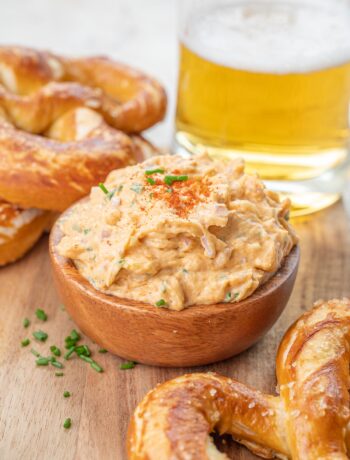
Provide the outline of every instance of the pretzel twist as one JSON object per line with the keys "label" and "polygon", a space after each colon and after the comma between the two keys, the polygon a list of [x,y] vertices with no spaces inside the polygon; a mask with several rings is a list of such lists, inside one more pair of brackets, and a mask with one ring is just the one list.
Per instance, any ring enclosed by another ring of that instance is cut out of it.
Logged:
{"label": "pretzel twist", "polygon": [[[137,134],[163,118],[166,106],[165,92],[158,82],[142,73],[104,57],[70,59],[47,52],[42,52],[20,47],[0,47],[0,198],[10,203],[0,207],[0,219],[6,220],[9,216],[3,211],[13,204],[13,213],[27,215],[18,207],[62,211],[80,198],[88,194],[92,186],[103,181],[111,170],[130,165],[147,158],[156,151],[154,147]],[[6,247],[0,244],[0,262],[18,258],[18,239],[21,233],[11,232],[13,239],[6,242]],[[26,229],[31,238],[27,238],[28,243],[37,239],[37,228],[34,224]],[[11,226],[11,220],[5,224]],[[20,225],[21,219],[15,220]]]}
{"label": "pretzel twist", "polygon": [[148,393],[136,409],[129,428],[128,441],[128,455],[131,460],[203,460],[226,459],[226,455],[219,453],[212,442],[209,434],[214,431],[231,434],[235,439],[256,454],[266,458],[290,458],[294,460],[346,460],[350,451],[349,420],[349,390],[350,299],[334,299],[327,302],[318,301],[310,312],[304,314],[287,332],[282,340],[277,354],[276,367],[280,396],[263,394],[232,379],[210,373],[189,374],[164,383]]}

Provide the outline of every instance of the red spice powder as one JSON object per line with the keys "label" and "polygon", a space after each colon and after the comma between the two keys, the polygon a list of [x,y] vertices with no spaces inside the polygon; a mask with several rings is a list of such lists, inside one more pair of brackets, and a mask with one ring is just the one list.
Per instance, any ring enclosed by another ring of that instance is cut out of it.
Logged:
{"label": "red spice powder", "polygon": [[[193,208],[201,202],[204,202],[210,194],[210,183],[208,178],[198,179],[190,179],[183,181],[176,181],[170,186],[165,184],[163,180],[154,178],[156,184],[152,185],[146,183],[148,191],[153,192],[153,199],[160,199],[166,202],[168,206],[172,208],[179,217],[185,218]],[[173,171],[173,173],[177,173],[177,171]]]}

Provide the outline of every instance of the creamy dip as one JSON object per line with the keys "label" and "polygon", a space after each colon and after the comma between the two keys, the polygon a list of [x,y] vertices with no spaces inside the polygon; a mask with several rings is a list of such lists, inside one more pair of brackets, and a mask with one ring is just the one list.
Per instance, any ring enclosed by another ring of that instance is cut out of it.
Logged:
{"label": "creamy dip", "polygon": [[185,160],[178,156],[158,156],[137,165],[111,172],[104,185],[92,188],[89,199],[74,206],[71,211],[61,222],[62,238],[58,246],[59,253],[73,261],[79,271],[97,290],[120,297],[132,299],[175,310],[180,310],[190,305],[240,301],[250,295],[279,269],[284,258],[296,243],[297,239],[287,220],[290,204],[288,200],[281,202],[275,193],[268,191],[257,176],[245,174],[243,161],[239,159],[230,162],[214,161],[205,155]]}

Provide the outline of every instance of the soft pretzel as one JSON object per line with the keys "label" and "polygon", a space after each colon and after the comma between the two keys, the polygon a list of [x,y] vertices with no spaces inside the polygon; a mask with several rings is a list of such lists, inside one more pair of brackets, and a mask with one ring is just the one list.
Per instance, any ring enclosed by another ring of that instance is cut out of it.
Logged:
{"label": "soft pretzel", "polygon": [[119,130],[135,133],[148,128],[164,117],[166,106],[166,98],[164,90],[158,82],[143,73],[104,57],[90,57],[78,59],[70,59],[47,52],[38,51],[21,47],[0,47],[0,81],[2,85],[0,93],[0,104],[5,110],[9,119],[17,127],[33,133],[43,133],[52,123],[69,110],[78,107],[85,106],[100,112],[108,123]]}
{"label": "soft pretzel", "polygon": [[88,194],[92,186],[103,181],[111,170],[135,163],[137,159],[146,159],[154,149],[150,144],[136,136],[131,137],[109,126],[98,113],[86,108],[78,108],[68,112],[53,123],[46,133],[46,137],[31,134],[15,128],[7,122],[0,123],[0,196],[7,200],[20,206],[62,211],[84,195]]}
{"label": "soft pretzel", "polygon": [[128,455],[130,460],[205,460],[224,459],[229,457],[217,451],[209,435],[213,431],[230,434],[239,442],[261,457],[300,460],[347,460],[350,450],[349,422],[350,418],[349,407],[350,317],[350,299],[334,299],[327,302],[318,301],[310,312],[304,314],[287,332],[282,340],[277,354],[276,367],[280,396],[267,395],[246,386],[235,380],[211,373],[188,374],[160,385],[146,395],[135,411],[129,428],[128,441]]}
{"label": "soft pretzel", "polygon": [[23,256],[35,243],[41,235],[49,226],[51,219],[51,213],[46,212],[36,209],[22,209],[15,206],[0,199],[0,266],[7,264],[16,260]]}
{"label": "soft pretzel", "polygon": [[[156,149],[137,133],[164,118],[166,103],[165,92],[158,82],[142,73],[104,57],[69,59],[47,52],[43,52],[21,47],[0,47],[0,198],[10,202],[0,207],[0,221],[7,222],[9,209],[13,206],[11,212],[22,216],[33,215],[39,211],[20,211],[18,207],[62,211],[75,201],[89,193],[91,187],[104,180],[111,170],[130,165],[148,158]],[[41,232],[39,223],[44,220],[43,213],[31,222],[30,228],[17,233],[23,236],[23,243],[16,245],[17,237],[0,245],[0,262],[13,260],[32,244]]]}

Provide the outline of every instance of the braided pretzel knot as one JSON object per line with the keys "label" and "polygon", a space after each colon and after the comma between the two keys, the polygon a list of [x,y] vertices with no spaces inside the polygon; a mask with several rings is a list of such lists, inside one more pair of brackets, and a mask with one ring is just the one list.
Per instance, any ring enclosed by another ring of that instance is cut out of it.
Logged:
{"label": "braided pretzel knot", "polygon": [[209,373],[188,374],[160,385],[146,395],[135,411],[129,428],[128,443],[128,452],[130,460],[203,460],[226,459],[226,455],[219,453],[211,441],[210,432],[228,433],[256,454],[266,458],[287,458],[302,460],[346,460],[350,451],[349,420],[349,385],[350,299],[339,300],[335,299],[327,302],[318,301],[310,312],[304,314],[284,335],[278,351],[276,365],[280,396],[271,396],[250,388],[232,379]]}
{"label": "braided pretzel knot", "polygon": [[78,199],[87,194],[92,186],[103,180],[111,170],[132,164],[139,159],[147,157],[154,149],[139,136],[130,136],[117,129],[130,133],[137,133],[158,121],[164,116],[166,101],[164,90],[156,81],[139,72],[103,57],[68,59],[46,52],[40,52],[24,48],[0,48],[0,113],[2,120],[0,124],[0,196],[8,201],[22,206],[61,211]]}

